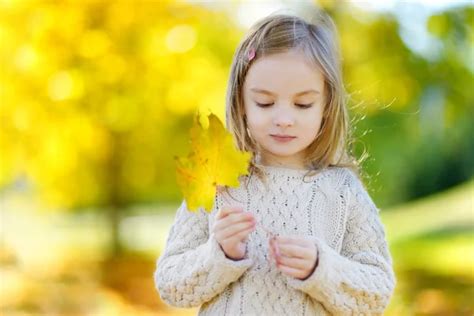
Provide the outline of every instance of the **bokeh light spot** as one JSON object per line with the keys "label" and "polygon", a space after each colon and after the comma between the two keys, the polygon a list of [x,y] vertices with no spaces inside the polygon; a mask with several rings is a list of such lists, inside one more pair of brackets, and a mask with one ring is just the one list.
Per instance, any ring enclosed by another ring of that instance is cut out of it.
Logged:
{"label": "bokeh light spot", "polygon": [[166,37],[166,46],[171,52],[182,53],[186,52],[192,49],[195,45],[197,41],[197,35],[195,30],[192,26],[186,25],[177,25],[171,29],[168,33]]}

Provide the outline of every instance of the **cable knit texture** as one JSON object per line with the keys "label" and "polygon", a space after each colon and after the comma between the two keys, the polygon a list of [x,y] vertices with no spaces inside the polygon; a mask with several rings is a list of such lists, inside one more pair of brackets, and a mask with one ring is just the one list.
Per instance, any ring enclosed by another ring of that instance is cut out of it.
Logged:
{"label": "cable knit texture", "polygon": [[[311,176],[302,170],[265,166],[264,171],[268,178],[267,186],[256,176],[240,178],[241,187],[229,189],[230,195],[225,192],[218,193],[211,214],[200,210],[196,213],[189,212],[184,201],[177,212],[175,220],[169,234],[164,252],[157,262],[157,268],[154,274],[155,284],[162,299],[168,304],[180,307],[200,307],[198,315],[381,315],[388,304],[396,283],[391,257],[386,241],[384,228],[375,205],[357,176],[347,168],[331,167]],[[319,265],[310,277],[302,281],[279,272],[273,262],[269,262],[268,237],[262,226],[278,235],[292,235],[311,237],[319,250]],[[244,211],[253,213],[258,223],[255,231],[250,234],[244,259],[236,261],[227,258],[217,242],[211,230],[217,210],[230,202],[243,205]]]}

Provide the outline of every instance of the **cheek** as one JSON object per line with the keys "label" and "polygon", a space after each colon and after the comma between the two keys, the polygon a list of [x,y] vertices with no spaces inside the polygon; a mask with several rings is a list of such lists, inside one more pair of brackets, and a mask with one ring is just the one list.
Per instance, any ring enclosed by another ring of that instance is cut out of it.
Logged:
{"label": "cheek", "polygon": [[302,116],[302,125],[309,135],[311,135],[315,136],[318,132],[321,126],[322,120],[322,111],[318,110],[316,110],[309,113],[305,114],[307,115]]}
{"label": "cheek", "polygon": [[261,111],[258,108],[254,107],[246,110],[247,122],[249,129],[254,130],[258,130],[258,129],[263,127],[266,123],[266,116],[262,115]]}
{"label": "cheek", "polygon": [[254,134],[259,133],[264,130],[266,125],[262,118],[261,117],[257,117],[253,116],[252,117],[248,117],[248,127]]}

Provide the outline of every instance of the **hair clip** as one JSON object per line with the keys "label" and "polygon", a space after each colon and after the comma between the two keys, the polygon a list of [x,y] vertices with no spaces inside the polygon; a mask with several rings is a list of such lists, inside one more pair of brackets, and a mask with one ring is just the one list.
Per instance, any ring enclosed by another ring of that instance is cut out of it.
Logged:
{"label": "hair clip", "polygon": [[247,58],[249,62],[254,59],[254,58],[256,54],[255,50],[254,48],[250,48],[248,51],[247,56]]}

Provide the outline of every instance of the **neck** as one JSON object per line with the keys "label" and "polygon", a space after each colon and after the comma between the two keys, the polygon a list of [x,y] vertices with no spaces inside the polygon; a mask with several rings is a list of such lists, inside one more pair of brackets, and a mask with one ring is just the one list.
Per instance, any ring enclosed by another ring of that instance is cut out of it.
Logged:
{"label": "neck", "polygon": [[301,159],[295,159],[295,157],[273,157],[268,155],[264,155],[262,156],[257,156],[256,162],[259,164],[267,166],[278,167],[283,167],[293,169],[309,169],[304,164]]}

